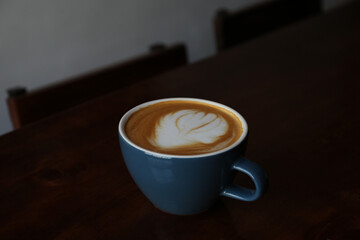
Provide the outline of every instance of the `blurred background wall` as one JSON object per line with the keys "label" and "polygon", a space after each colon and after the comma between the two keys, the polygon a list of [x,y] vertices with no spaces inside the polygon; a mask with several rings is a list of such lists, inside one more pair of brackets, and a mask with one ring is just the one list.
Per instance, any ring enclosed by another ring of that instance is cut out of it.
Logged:
{"label": "blurred background wall", "polygon": [[[5,101],[6,97],[6,89],[15,86],[26,86],[29,90],[115,62],[124,60],[146,52],[150,44],[158,42],[169,44],[177,42],[185,42],[188,48],[189,60],[193,62],[215,54],[215,44],[212,23],[212,19],[217,9],[223,7],[230,9],[237,9],[268,0],[133,0],[51,0],[35,0],[31,1],[17,0],[0,0],[0,135],[12,130]],[[324,0],[323,7],[325,12],[351,0]]]}

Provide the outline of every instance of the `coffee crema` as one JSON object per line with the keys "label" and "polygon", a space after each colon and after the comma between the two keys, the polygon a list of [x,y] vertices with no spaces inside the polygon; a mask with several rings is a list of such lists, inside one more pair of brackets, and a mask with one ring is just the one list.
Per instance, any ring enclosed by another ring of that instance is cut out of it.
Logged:
{"label": "coffee crema", "polygon": [[225,148],[235,143],[240,137],[243,131],[241,122],[235,114],[228,110],[212,104],[188,100],[171,100],[152,104],[140,109],[132,114],[127,121],[125,125],[125,132],[127,136],[132,142],[141,147],[154,152],[177,155],[194,155],[214,152]]}

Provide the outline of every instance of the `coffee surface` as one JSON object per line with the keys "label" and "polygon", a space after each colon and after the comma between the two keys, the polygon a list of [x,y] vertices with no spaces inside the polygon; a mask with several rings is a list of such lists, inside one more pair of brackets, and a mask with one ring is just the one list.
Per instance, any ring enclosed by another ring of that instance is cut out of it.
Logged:
{"label": "coffee surface", "polygon": [[125,132],[127,136],[132,142],[141,147],[155,152],[178,155],[190,155],[203,154],[218,151],[231,145],[239,139],[242,133],[242,127],[241,122],[235,114],[223,108],[213,105],[196,101],[184,100],[173,100],[153,104],[140,109],[131,115],[125,125]]}

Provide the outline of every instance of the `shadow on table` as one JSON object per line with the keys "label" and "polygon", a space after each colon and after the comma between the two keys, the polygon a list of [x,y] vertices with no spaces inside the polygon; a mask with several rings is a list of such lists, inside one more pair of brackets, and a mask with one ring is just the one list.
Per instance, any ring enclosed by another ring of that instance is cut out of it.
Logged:
{"label": "shadow on table", "polygon": [[200,214],[189,216],[178,216],[165,213],[155,208],[148,214],[139,220],[135,227],[129,229],[126,235],[121,239],[164,239],[168,240],[179,239],[238,239],[236,231],[230,215],[224,203],[220,200],[206,212]]}

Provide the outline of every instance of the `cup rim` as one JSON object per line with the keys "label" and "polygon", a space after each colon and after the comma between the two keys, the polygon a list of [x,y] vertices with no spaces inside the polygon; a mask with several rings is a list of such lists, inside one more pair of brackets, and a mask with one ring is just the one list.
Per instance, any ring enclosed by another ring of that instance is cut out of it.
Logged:
{"label": "cup rim", "polygon": [[[174,97],[172,98],[164,98],[148,101],[134,107],[127,111],[121,118],[118,125],[118,130],[120,135],[128,144],[137,149],[144,152],[145,154],[155,156],[161,158],[179,158],[183,159],[196,157],[197,158],[208,157],[223,153],[228,151],[234,148],[243,142],[243,141],[247,135],[248,131],[248,126],[246,121],[243,116],[233,109],[223,104],[209,100],[197,98],[181,97]],[[180,101],[178,100],[189,101],[194,101],[208,104],[217,106],[225,109],[231,112],[236,115],[239,119],[242,125],[243,132],[239,139],[231,145],[225,148],[212,152],[203,154],[183,155],[168,154],[152,151],[139,146],[132,142],[127,136],[125,132],[125,125],[130,116],[135,112],[147,106],[155,104],[160,102],[171,101]]]}

